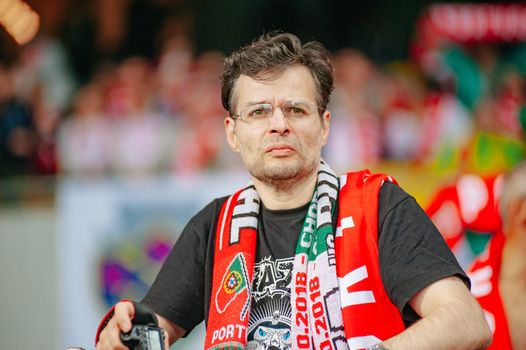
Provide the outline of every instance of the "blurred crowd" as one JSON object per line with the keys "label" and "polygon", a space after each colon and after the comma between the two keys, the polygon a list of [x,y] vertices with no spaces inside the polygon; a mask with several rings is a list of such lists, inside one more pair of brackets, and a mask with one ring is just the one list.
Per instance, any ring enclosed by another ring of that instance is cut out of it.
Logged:
{"label": "blurred crowd", "polygon": [[[381,161],[392,161],[433,166],[436,170],[483,171],[498,171],[513,165],[524,156],[524,148],[526,117],[525,101],[526,93],[525,77],[526,51],[521,45],[503,46],[480,43],[469,45],[446,43],[425,51],[419,49],[416,41],[409,61],[377,66],[356,50],[348,49],[335,53],[334,60],[337,83],[332,105],[332,139],[327,148],[326,158],[339,169],[377,163]],[[495,166],[501,169],[489,169]]]}
{"label": "blurred crowd", "polygon": [[[226,113],[221,106],[219,78],[222,68],[222,54],[215,51],[194,55],[191,40],[181,35],[167,39],[156,58],[132,57],[99,66],[88,82],[80,84],[71,71],[69,57],[58,41],[42,37],[25,47],[13,65],[0,62],[0,176],[65,174],[85,176],[171,174],[191,174],[204,170],[231,169],[242,165],[226,144],[222,123]],[[387,161],[433,165],[440,169],[456,169],[470,163],[511,166],[524,156],[526,113],[526,46],[518,43],[504,45],[483,43],[464,45],[449,43],[424,48],[416,40],[408,60],[378,65],[361,52],[350,47],[333,53],[336,87],[329,109],[332,115],[331,138],[324,151],[324,158],[339,172],[351,168],[369,167]]]}
{"label": "blurred crowd", "polygon": [[227,165],[222,157],[224,148],[219,87],[219,76],[222,66],[222,56],[212,52],[193,57],[190,43],[186,39],[176,38],[168,42],[156,62],[140,57],[130,57],[118,63],[101,66],[87,84],[77,85],[68,66],[68,58],[57,42],[50,39],[37,41],[25,50],[17,64],[8,67],[0,65],[0,139],[1,175],[42,174],[50,175],[59,172],[68,174],[93,176],[115,174],[150,174],[168,172],[189,172]]}

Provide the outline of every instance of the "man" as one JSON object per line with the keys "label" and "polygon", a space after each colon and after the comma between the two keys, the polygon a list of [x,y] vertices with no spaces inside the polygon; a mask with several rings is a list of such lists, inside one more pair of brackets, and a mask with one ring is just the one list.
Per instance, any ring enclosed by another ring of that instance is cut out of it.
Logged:
{"label": "man", "polygon": [[[491,334],[479,307],[466,286],[469,281],[438,232],[412,198],[383,175],[372,175],[366,171],[350,173],[338,179],[327,164],[321,161],[321,150],[329,135],[330,112],[326,110],[333,87],[332,69],[327,52],[320,43],[310,42],[303,45],[293,34],[270,33],[227,57],[222,82],[222,102],[229,115],[224,122],[229,146],[240,154],[252,178],[251,184],[230,197],[214,200],[189,222],[143,302],[153,308],[171,343],[190,331],[205,318],[207,324],[206,349],[480,349],[489,343]],[[119,332],[129,330],[134,312],[133,303],[121,302],[116,305],[113,316],[98,333],[97,349],[123,349],[118,339]]]}
{"label": "man", "polygon": [[495,234],[484,251],[473,264],[468,272],[473,281],[473,293],[477,298],[483,308],[492,330],[494,341],[489,349],[526,349],[526,337],[524,333],[526,322],[524,315],[526,315],[526,257],[524,253],[526,249],[526,162],[517,165],[505,178],[500,198],[500,212],[502,220],[502,233]]}

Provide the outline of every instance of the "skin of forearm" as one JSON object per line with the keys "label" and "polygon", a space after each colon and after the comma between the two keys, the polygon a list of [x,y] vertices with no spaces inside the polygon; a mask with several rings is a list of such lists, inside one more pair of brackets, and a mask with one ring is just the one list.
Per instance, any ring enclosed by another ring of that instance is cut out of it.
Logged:
{"label": "skin of forearm", "polygon": [[477,305],[473,305],[474,301],[467,301],[460,303],[456,303],[444,304],[432,313],[417,322],[400,334],[383,342],[384,346],[390,350],[415,350],[419,349],[438,350],[485,349],[489,344],[491,340],[491,333],[486,324],[481,322],[482,313]]}
{"label": "skin of forearm", "polygon": [[156,314],[158,319],[159,326],[165,330],[168,334],[168,341],[171,346],[176,340],[177,340],[183,336],[186,332],[184,329],[166,319],[158,314]]}

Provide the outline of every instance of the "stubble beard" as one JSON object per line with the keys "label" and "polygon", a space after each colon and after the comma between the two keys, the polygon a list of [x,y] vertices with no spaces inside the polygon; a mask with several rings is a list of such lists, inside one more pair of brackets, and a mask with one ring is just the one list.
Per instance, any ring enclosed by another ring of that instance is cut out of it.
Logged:
{"label": "stubble beard", "polygon": [[251,175],[258,180],[278,190],[285,190],[307,178],[314,172],[316,172],[319,166],[319,158],[315,157],[311,159],[302,158],[290,164],[270,165],[265,163],[265,162],[262,158],[256,162],[248,169]]}

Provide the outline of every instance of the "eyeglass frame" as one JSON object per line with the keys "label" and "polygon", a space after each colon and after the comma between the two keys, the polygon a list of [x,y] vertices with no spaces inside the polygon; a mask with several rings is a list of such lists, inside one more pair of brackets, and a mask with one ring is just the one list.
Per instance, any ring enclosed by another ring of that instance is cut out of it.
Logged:
{"label": "eyeglass frame", "polygon": [[[316,103],[310,101],[302,100],[287,100],[279,105],[275,105],[270,103],[258,103],[246,106],[239,113],[235,114],[231,113],[230,117],[234,120],[240,120],[246,123],[251,123],[255,121],[262,120],[260,121],[269,120],[273,116],[276,107],[280,108],[282,112],[286,119],[290,120],[293,118],[287,117],[286,113],[283,109],[284,105],[288,103],[304,103],[309,105],[314,108],[318,112],[320,117],[327,109],[320,106]],[[246,120],[242,118],[243,112],[250,108],[256,106],[271,106],[272,110],[270,116],[264,118],[258,119]],[[314,113],[307,115],[310,116],[314,114]]]}

